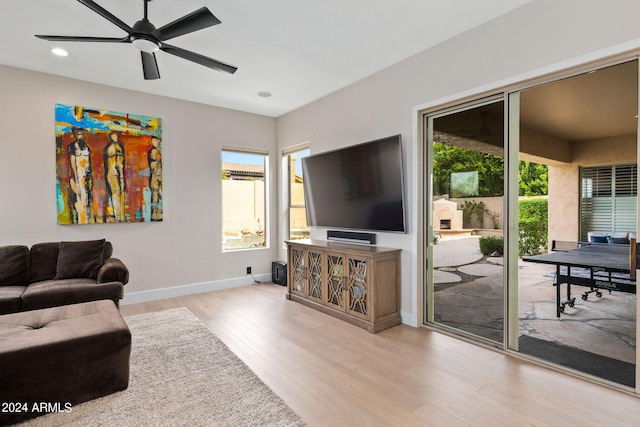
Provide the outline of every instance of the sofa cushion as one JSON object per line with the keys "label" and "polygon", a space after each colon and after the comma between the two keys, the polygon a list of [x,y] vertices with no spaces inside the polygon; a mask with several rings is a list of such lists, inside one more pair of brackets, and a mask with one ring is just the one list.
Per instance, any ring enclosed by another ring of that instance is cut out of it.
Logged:
{"label": "sofa cushion", "polygon": [[98,285],[94,279],[78,278],[73,279],[57,280],[39,282],[29,285],[22,295],[22,300],[21,311],[31,310],[99,300],[108,300],[118,301],[124,297],[124,289],[122,283],[118,282],[110,282]]}
{"label": "sofa cushion", "polygon": [[25,286],[0,286],[0,315],[17,312],[20,310],[21,304],[21,297],[23,293],[26,288]]}
{"label": "sofa cushion", "polygon": [[589,242],[592,243],[608,243],[608,236],[601,236],[593,235],[589,237]]}
{"label": "sofa cushion", "polygon": [[113,248],[112,244],[108,241],[105,241],[104,244],[103,259],[105,260],[111,257],[113,253]]}
{"label": "sofa cushion", "polygon": [[630,244],[630,240],[628,238],[624,237],[625,238],[619,237],[607,237],[607,240],[608,244],[617,244],[628,245]]}
{"label": "sofa cushion", "polygon": [[[57,273],[57,264],[60,245],[60,242],[45,242],[32,245],[30,252],[31,282],[35,282],[45,280],[51,280],[55,278]],[[113,245],[109,242],[105,240],[103,255],[104,260],[108,259],[113,254]]]}
{"label": "sofa cushion", "polygon": [[629,238],[629,233],[627,232],[613,232],[608,235],[615,238]]}
{"label": "sofa cushion", "polygon": [[57,264],[57,271],[55,279],[88,278],[95,279],[100,268],[103,262],[103,258],[105,239],[100,240],[69,242],[61,242],[58,255]]}
{"label": "sofa cushion", "polygon": [[51,280],[56,276],[57,268],[57,264],[60,242],[46,242],[36,244],[31,247],[30,254],[31,282],[35,282],[45,280]]}
{"label": "sofa cushion", "polygon": [[13,245],[9,246],[4,246],[0,247],[0,286],[16,286],[27,285],[29,282],[29,250],[27,246],[17,245]]}

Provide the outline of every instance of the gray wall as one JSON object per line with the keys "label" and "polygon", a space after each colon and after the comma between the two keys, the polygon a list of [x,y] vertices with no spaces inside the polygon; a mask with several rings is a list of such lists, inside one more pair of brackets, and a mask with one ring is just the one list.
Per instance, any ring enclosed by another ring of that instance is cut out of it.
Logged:
{"label": "gray wall", "polygon": [[[310,142],[312,154],[399,133],[404,136],[405,178],[410,223],[408,234],[378,233],[379,245],[402,249],[402,313],[404,323],[417,324],[419,310],[417,274],[423,263],[418,260],[417,210],[418,184],[417,177],[418,158],[417,110],[422,107],[431,107],[532,78],[640,47],[640,27],[637,22],[640,11],[640,2],[632,0],[536,0],[521,8],[401,62],[346,88],[279,118],[277,124],[278,146],[280,150],[306,141]],[[312,237],[325,238],[325,230],[313,229]]]}
{"label": "gray wall", "polygon": [[[255,274],[270,273],[271,262],[276,256],[275,231],[271,236],[271,248],[225,253],[221,249],[221,177],[220,154],[222,145],[253,147],[269,150],[272,155],[271,171],[275,171],[276,123],[272,118],[125,90],[8,67],[0,66],[0,120],[2,131],[0,153],[0,244],[32,244],[43,241],[78,240],[105,238],[113,243],[115,256],[121,258],[131,270],[131,281],[126,287],[126,302],[186,292],[185,288],[176,290],[170,288],[194,284],[193,291],[253,283],[245,274],[245,267],[251,265]],[[164,221],[156,223],[103,224],[91,225],[56,225],[56,197],[54,103],[61,103],[159,117],[163,120],[163,183]],[[271,231],[276,229],[275,215],[270,215]],[[147,294],[143,292],[159,289],[164,292]],[[276,190],[269,196],[275,200]]]}

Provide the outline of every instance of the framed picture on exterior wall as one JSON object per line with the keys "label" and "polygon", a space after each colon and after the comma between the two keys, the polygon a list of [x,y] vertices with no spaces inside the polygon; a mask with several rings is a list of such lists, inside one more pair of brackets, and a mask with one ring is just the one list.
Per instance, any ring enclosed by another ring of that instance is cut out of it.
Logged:
{"label": "framed picture on exterior wall", "polygon": [[83,224],[162,221],[162,164],[161,119],[139,115],[61,104],[56,104],[55,110],[57,196],[57,220],[59,224]]}

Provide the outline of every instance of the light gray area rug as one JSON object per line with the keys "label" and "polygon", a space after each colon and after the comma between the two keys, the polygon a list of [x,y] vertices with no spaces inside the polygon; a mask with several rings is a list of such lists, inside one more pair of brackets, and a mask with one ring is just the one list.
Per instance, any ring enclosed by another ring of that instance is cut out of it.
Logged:
{"label": "light gray area rug", "polygon": [[132,346],[130,383],[127,390],[75,406],[70,413],[52,413],[26,422],[20,425],[49,427],[56,426],[270,426],[304,426],[308,425],[247,367],[238,357],[186,308],[178,308],[169,310],[124,317],[132,332]]}

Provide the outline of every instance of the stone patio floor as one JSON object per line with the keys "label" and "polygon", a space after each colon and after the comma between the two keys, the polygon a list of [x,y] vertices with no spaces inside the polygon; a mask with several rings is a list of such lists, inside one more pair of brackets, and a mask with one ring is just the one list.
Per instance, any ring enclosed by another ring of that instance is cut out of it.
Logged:
{"label": "stone patio floor", "polygon": [[[577,297],[575,307],[566,307],[560,319],[556,318],[555,288],[553,284],[554,266],[519,261],[519,334],[555,342],[635,364],[636,334],[636,295],[617,292],[610,294],[606,291],[601,299],[591,294],[586,302],[579,297],[587,288],[573,286],[572,293]],[[435,284],[434,309],[436,321],[499,342],[503,341],[503,257],[483,257],[479,250],[479,236],[446,236],[434,246],[434,280]]]}

